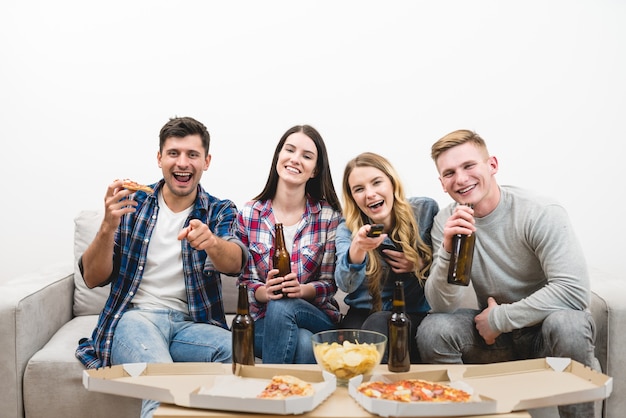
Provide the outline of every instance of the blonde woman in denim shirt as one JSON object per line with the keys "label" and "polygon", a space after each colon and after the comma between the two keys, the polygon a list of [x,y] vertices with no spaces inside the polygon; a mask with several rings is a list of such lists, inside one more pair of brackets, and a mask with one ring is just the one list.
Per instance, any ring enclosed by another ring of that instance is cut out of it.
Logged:
{"label": "blonde woman in denim shirt", "polygon": [[[415,338],[417,327],[430,309],[424,294],[423,284],[427,277],[432,259],[430,232],[439,205],[432,199],[425,197],[405,198],[403,186],[396,171],[389,161],[378,154],[367,152],[359,155],[347,163],[343,178],[344,210],[345,221],[337,231],[337,265],[334,276],[340,289],[347,293],[345,300],[350,309],[341,324],[341,328],[362,328],[388,334],[387,322],[391,314],[394,281],[403,281],[407,313],[411,321],[411,341],[410,354],[412,363],[420,362]],[[367,237],[372,224],[383,224],[383,234],[378,237]]]}

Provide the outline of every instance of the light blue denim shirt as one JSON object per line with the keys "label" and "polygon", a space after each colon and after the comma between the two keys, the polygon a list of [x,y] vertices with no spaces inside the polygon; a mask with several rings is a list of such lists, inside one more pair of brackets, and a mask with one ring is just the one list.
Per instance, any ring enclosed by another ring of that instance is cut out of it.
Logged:
{"label": "light blue denim shirt", "polygon": [[[344,300],[349,307],[360,309],[372,309],[372,299],[368,291],[365,273],[368,255],[362,264],[348,263],[348,256],[349,250],[352,240],[352,233],[344,222],[337,229],[336,248],[337,259],[335,271],[335,279],[338,287],[347,294]],[[426,300],[423,287],[413,274],[403,274],[397,275],[393,273],[383,258],[383,284],[381,288],[382,310],[390,311],[392,307],[393,288],[395,280],[403,280],[407,313],[428,312],[430,308]],[[439,209],[435,200],[427,197],[412,197],[407,199],[413,208],[415,219],[417,220],[421,239],[428,245],[432,246],[430,233],[433,224],[433,220]],[[391,239],[387,237],[383,243],[394,245]]]}

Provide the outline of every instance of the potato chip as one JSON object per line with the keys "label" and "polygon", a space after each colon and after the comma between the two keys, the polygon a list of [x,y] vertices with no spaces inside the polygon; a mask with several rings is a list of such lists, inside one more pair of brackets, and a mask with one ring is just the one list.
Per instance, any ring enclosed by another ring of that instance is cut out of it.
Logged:
{"label": "potato chip", "polygon": [[366,343],[353,343],[345,340],[342,345],[336,342],[319,344],[314,347],[316,357],[324,369],[332,373],[337,377],[341,379],[349,379],[355,376],[369,372],[381,361],[381,355],[374,344]]}

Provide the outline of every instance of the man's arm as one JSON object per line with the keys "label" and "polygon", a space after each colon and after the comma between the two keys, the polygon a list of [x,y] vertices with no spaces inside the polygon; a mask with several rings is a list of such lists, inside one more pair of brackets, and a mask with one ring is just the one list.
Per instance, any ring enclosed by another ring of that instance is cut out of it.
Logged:
{"label": "man's arm", "polygon": [[85,283],[90,289],[104,284],[109,278],[113,271],[114,231],[109,233],[109,227],[103,224],[100,228],[92,242],[85,251],[81,258],[81,272]]}
{"label": "man's arm", "polygon": [[510,304],[502,304],[493,309],[489,316],[490,325],[495,330],[506,332],[538,323],[555,310],[565,309],[584,310],[588,308],[590,301],[590,287],[588,271],[583,251],[565,209],[559,205],[546,205],[540,213],[532,216],[532,228],[528,227],[528,242],[540,264],[547,281],[547,285],[541,287],[528,296]]}
{"label": "man's arm", "polygon": [[[452,235],[461,231],[456,220],[459,215],[455,216],[455,212],[451,213],[450,207],[442,209],[436,216],[431,231],[431,236],[433,248],[433,260],[429,274],[425,284],[425,294],[428,302],[433,312],[452,312],[457,309],[460,303],[463,299],[463,293],[469,288],[462,286],[452,285],[447,282],[447,276],[450,259],[450,254],[445,248],[446,243],[451,248]],[[461,229],[463,233],[467,233],[465,229]],[[461,209],[461,211],[466,211],[466,209]]]}
{"label": "man's arm", "polygon": [[212,233],[207,224],[197,219],[192,219],[187,227],[182,230],[178,236],[179,240],[186,239],[192,247],[197,250],[204,250],[210,258],[213,264],[218,271],[228,274],[236,274],[241,271],[245,259],[243,249],[236,243],[221,238]]}
{"label": "man's arm", "polygon": [[132,192],[129,190],[122,188],[123,180],[117,180],[108,187],[105,197],[105,214],[99,230],[92,242],[85,251],[81,259],[82,268],[81,270],[85,283],[90,289],[101,285],[107,282],[113,271],[113,258],[115,233],[120,224],[122,216],[135,211],[136,201],[127,199]]}

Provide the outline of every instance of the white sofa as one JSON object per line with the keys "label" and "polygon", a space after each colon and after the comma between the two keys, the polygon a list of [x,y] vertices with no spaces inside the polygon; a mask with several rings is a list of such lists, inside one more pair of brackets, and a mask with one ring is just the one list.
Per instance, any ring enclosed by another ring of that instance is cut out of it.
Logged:
{"label": "white sofa", "polygon": [[[108,289],[87,290],[75,266],[48,269],[14,278],[0,285],[0,375],[3,379],[0,394],[0,416],[8,418],[58,418],[79,417],[102,418],[139,416],[140,400],[90,392],[84,389],[81,382],[83,367],[73,354],[80,338],[90,336]],[[604,417],[621,418],[626,407],[626,359],[619,354],[626,341],[626,299],[626,283],[604,273],[592,271],[592,310],[598,329],[596,352],[604,373],[613,377],[614,387],[612,396],[605,402]],[[99,226],[101,215],[98,211],[83,211],[75,219],[75,255],[82,253]],[[232,317],[236,304],[235,278],[223,277],[223,289],[226,312]]]}

